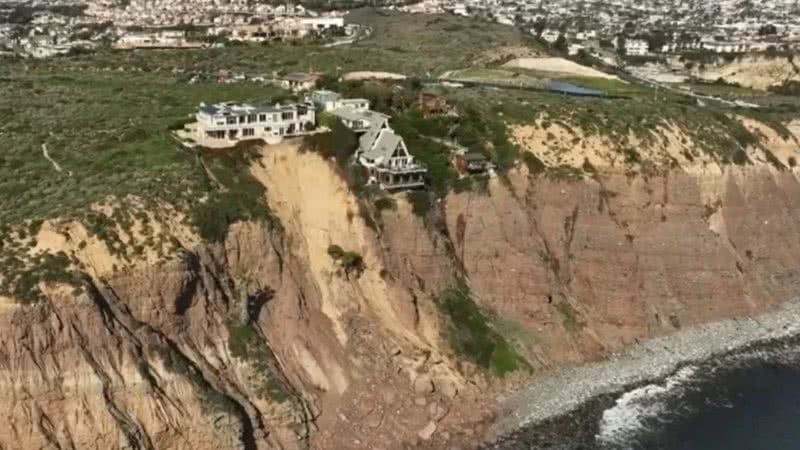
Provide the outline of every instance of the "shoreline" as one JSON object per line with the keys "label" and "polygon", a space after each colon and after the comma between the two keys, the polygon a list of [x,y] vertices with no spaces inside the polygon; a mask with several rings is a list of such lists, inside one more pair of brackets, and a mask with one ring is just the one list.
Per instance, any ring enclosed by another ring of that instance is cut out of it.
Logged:
{"label": "shoreline", "polygon": [[756,345],[793,337],[800,336],[800,299],[795,299],[762,314],[744,318],[724,320],[691,327],[666,336],[656,337],[637,344],[604,360],[586,365],[559,369],[499,399],[501,416],[490,429],[487,441],[488,446],[506,441],[526,428],[567,416],[599,398],[617,394],[631,387],[669,376],[685,365],[699,363]]}

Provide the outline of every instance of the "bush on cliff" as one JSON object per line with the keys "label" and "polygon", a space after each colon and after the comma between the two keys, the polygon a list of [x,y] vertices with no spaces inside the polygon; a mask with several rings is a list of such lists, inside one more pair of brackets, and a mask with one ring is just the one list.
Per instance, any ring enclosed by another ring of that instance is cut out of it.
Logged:
{"label": "bush on cliff", "polygon": [[450,342],[454,350],[475,363],[480,367],[500,376],[524,367],[530,368],[528,364],[513,348],[502,335],[495,330],[488,319],[471,297],[469,290],[464,286],[448,289],[441,293],[436,300],[436,304],[448,318],[450,323]]}
{"label": "bush on cliff", "polygon": [[357,276],[363,272],[366,267],[361,255],[356,252],[350,251],[346,251],[341,247],[332,243],[327,250],[330,257],[342,267],[347,276],[354,272]]}

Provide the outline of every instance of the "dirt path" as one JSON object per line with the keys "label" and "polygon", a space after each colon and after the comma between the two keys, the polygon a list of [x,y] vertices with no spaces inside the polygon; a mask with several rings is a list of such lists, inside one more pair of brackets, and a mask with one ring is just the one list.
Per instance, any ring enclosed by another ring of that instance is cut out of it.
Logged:
{"label": "dirt path", "polygon": [[[47,159],[52,165],[57,172],[61,173],[64,171],[61,167],[55,160],[50,157],[47,147],[45,143],[43,143],[42,146],[42,153],[45,159]],[[71,172],[69,174],[71,177]]]}

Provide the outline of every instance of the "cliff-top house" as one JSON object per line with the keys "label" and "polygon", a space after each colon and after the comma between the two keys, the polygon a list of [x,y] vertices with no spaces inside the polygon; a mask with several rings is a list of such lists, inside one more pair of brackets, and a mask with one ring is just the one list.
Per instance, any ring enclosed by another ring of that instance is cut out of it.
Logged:
{"label": "cliff-top house", "polygon": [[278,142],[284,137],[297,136],[306,134],[316,127],[315,107],[309,103],[302,103],[281,105],[255,106],[241,103],[227,102],[210,105],[201,104],[196,114],[197,121],[194,131],[194,140],[200,145],[212,148],[234,147],[240,141],[260,139],[269,143]]}
{"label": "cliff-top house", "polygon": [[360,135],[358,148],[356,152],[356,161],[368,170],[370,184],[378,184],[382,189],[393,190],[419,188],[424,187],[427,169],[416,161],[414,156],[410,154],[402,137],[394,132],[389,125],[389,116],[369,109],[369,102],[364,99],[343,99],[338,93],[322,90],[311,93],[311,99],[319,109],[336,117],[346,126]]}

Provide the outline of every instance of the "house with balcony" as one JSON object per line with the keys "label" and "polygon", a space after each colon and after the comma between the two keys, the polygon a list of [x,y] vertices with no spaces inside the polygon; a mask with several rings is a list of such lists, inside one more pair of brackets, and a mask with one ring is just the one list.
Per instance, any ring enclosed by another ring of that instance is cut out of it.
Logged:
{"label": "house with balcony", "polygon": [[296,72],[285,75],[279,79],[280,86],[295,93],[307,91],[314,89],[317,83],[320,78],[320,74],[310,73]]}
{"label": "house with balcony", "polygon": [[212,148],[222,148],[235,146],[238,142],[248,140],[262,140],[268,143],[278,143],[285,137],[306,135],[316,127],[315,108],[311,103],[281,104],[258,106],[241,103],[228,102],[210,105],[201,104],[196,114],[196,123],[193,128],[193,139],[200,145]]}
{"label": "house with balcony", "polygon": [[385,119],[372,123],[369,128],[359,139],[359,148],[356,153],[357,162],[367,169],[370,184],[378,184],[382,189],[395,190],[421,188],[425,186],[425,176],[428,170],[416,161],[414,157],[408,150],[402,137],[395,133],[389,125],[387,117]]}

